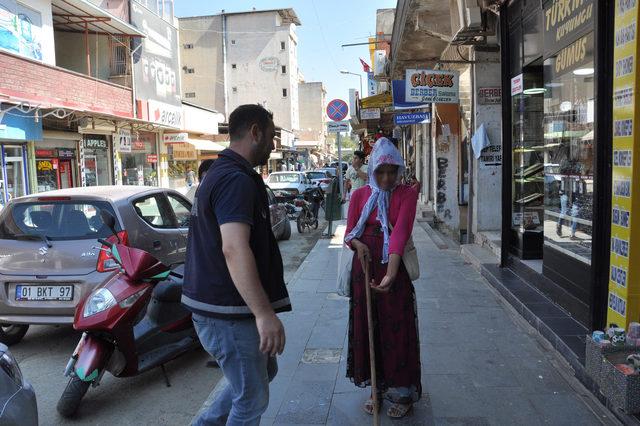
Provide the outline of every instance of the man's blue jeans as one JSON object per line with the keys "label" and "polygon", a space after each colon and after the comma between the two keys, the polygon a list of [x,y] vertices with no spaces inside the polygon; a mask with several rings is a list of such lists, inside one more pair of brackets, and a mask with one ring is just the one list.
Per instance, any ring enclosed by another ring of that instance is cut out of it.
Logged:
{"label": "man's blue jeans", "polygon": [[210,407],[193,424],[198,426],[202,425],[257,426],[269,403],[269,383],[275,377],[278,368],[276,359],[262,353],[259,349],[260,339],[254,319],[229,320],[207,317],[193,313],[192,317],[196,331],[205,350],[217,360],[228,383]]}

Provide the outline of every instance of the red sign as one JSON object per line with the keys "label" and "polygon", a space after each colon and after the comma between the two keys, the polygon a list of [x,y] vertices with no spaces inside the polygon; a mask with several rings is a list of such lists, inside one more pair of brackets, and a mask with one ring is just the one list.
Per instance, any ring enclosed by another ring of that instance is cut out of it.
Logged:
{"label": "red sign", "polygon": [[35,151],[36,157],[55,157],[54,152],[55,151],[51,150],[38,149]]}
{"label": "red sign", "polygon": [[133,150],[145,150],[145,143],[142,141],[136,140],[138,141],[133,141],[132,146]]}
{"label": "red sign", "polygon": [[147,154],[146,158],[148,163],[157,163],[158,161],[158,155],[156,154]]}

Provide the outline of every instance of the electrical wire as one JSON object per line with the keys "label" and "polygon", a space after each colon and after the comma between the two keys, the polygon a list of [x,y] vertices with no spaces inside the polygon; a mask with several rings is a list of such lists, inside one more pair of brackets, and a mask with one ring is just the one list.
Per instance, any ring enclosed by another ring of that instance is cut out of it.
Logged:
{"label": "electrical wire", "polygon": [[317,9],[315,4],[315,0],[311,0],[311,1],[318,24],[323,42],[325,47],[325,49],[329,56],[337,72],[338,71],[339,73],[340,68],[337,64],[334,57],[331,49],[329,49],[328,45]]}

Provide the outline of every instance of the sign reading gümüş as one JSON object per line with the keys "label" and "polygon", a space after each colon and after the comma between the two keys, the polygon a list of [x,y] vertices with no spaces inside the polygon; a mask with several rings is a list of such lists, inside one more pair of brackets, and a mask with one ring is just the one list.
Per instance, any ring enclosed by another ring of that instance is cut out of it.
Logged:
{"label": "sign reading g\u00fcm\u00fc\u015f", "polygon": [[456,71],[422,70],[418,69],[407,69],[405,82],[406,92],[406,101],[410,102],[429,103],[459,103],[459,73]]}

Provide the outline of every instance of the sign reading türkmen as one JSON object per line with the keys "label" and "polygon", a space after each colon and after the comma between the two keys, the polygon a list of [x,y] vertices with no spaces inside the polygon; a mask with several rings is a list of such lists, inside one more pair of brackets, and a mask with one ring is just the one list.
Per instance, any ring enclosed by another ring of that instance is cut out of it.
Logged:
{"label": "sign reading t\u00fcrkmen", "polygon": [[416,69],[407,69],[405,82],[406,88],[406,101],[410,102],[429,103],[459,103],[459,73],[456,71],[424,70]]}

